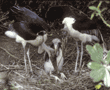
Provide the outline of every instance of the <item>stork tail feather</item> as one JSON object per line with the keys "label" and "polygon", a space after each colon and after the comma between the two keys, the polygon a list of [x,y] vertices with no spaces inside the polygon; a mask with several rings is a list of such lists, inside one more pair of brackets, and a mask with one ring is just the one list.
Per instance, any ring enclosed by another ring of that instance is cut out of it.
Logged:
{"label": "stork tail feather", "polygon": [[16,34],[17,35],[14,31],[7,31],[6,30],[5,35],[11,38],[16,38]]}

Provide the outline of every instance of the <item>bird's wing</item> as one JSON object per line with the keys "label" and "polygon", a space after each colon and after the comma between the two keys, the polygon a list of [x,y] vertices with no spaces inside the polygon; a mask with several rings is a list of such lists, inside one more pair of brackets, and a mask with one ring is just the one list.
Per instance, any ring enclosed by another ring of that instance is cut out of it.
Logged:
{"label": "bird's wing", "polygon": [[90,30],[97,29],[97,26],[95,22],[89,19],[84,18],[86,19],[84,19],[82,16],[83,19],[82,20],[80,19],[81,20],[76,20],[74,24],[72,25],[74,29],[79,31],[86,30]]}
{"label": "bird's wing", "polygon": [[50,31],[50,28],[48,24],[34,12],[24,7],[14,6],[11,8],[12,14],[15,18],[16,21],[26,21],[28,24],[30,29],[31,27],[33,31],[35,33],[36,33],[42,30],[45,30]]}
{"label": "bird's wing", "polygon": [[24,21],[20,21],[22,22],[17,22],[13,23],[13,27],[18,35],[19,35],[26,40],[30,40],[35,39],[37,35],[34,33],[32,33],[30,28],[28,28],[28,26],[26,22]]}

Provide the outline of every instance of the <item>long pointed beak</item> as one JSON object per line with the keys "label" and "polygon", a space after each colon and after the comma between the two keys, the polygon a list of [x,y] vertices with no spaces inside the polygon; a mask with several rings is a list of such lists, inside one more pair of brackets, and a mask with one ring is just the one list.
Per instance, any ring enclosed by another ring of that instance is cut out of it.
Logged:
{"label": "long pointed beak", "polygon": [[58,49],[57,45],[54,45],[55,51],[56,56],[57,54]]}

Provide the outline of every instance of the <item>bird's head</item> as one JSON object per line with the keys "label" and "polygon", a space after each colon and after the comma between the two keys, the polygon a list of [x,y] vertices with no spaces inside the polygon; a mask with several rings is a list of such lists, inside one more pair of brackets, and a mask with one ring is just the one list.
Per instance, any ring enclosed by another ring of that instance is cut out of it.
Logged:
{"label": "bird's head", "polygon": [[75,21],[75,18],[69,17],[65,17],[62,22],[62,24],[71,24],[75,23],[76,19]]}
{"label": "bird's head", "polygon": [[58,51],[60,47],[61,49],[61,43],[60,39],[56,38],[52,40],[52,44],[51,47],[54,48],[55,52],[56,56],[57,55],[57,51]]}
{"label": "bird's head", "polygon": [[62,22],[63,25],[64,23],[64,28],[63,28],[60,30],[68,31],[68,27],[70,27],[74,22],[75,24],[76,19],[75,21],[75,18],[69,17],[65,17]]}
{"label": "bird's head", "polygon": [[25,10],[21,7],[17,6],[13,6],[11,9],[12,12],[16,14],[23,12]]}
{"label": "bird's head", "polygon": [[19,17],[22,16],[27,17],[27,18],[36,16],[36,14],[32,11],[27,8],[18,6],[14,6],[11,8],[11,12],[15,15],[19,15]]}

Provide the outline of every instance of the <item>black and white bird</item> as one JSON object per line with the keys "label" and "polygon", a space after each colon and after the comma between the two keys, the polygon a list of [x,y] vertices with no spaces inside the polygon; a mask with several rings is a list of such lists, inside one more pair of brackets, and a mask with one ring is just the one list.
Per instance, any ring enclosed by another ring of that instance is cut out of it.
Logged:
{"label": "black and white bird", "polygon": [[[21,43],[23,47],[24,51],[24,55],[25,69],[27,73],[26,58],[25,52],[26,54],[25,48],[27,43],[29,43],[33,45],[34,46],[39,47],[38,49],[38,53],[42,53],[44,50],[49,53],[51,52],[49,51],[55,51],[52,48],[48,47],[45,43],[47,39],[47,35],[46,31],[50,31],[50,28],[44,20],[37,15],[37,14],[30,10],[24,7],[14,6],[11,8],[11,10],[9,14],[9,18],[15,20],[15,22],[14,23],[9,25],[9,30],[5,32],[5,35],[11,38],[15,38],[16,40],[16,42]],[[32,72],[32,69],[31,70]]]}
{"label": "black and white bird", "polygon": [[[52,18],[54,19],[50,18],[50,22],[51,21],[59,19],[63,22],[62,23],[64,26],[61,30],[67,31],[69,35],[75,39],[77,41],[81,41],[81,54],[80,61],[80,65],[81,67],[83,52],[83,43],[90,42],[94,41],[92,40],[99,42],[101,44],[103,43],[102,36],[99,29],[97,29],[97,22],[99,22],[98,20],[96,23],[96,19],[94,22],[94,20],[90,20],[85,14],[79,14],[78,11],[74,12],[76,10],[73,10],[71,6],[55,6],[54,8],[54,6],[50,8],[49,9],[46,15],[47,18],[52,15],[55,14],[55,17]],[[77,56],[76,60],[75,73],[77,70],[77,64],[79,56],[79,51],[78,44],[76,41],[77,49]],[[102,24],[102,21],[99,23]]]}
{"label": "black and white bird", "polygon": [[55,54],[53,54],[55,56],[51,56],[52,54],[50,55],[46,52],[44,56],[45,61],[44,66],[45,72],[50,75],[50,76],[55,78],[55,80],[57,80],[61,81],[58,77],[52,74],[53,71],[56,71],[57,74],[61,74],[60,75],[63,80],[66,79],[66,75],[65,77],[64,73],[61,72],[62,70],[63,65],[64,61],[63,53],[62,50],[61,43],[60,39],[56,38],[52,40],[52,42],[51,49],[52,47],[55,51]]}

